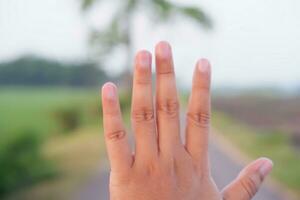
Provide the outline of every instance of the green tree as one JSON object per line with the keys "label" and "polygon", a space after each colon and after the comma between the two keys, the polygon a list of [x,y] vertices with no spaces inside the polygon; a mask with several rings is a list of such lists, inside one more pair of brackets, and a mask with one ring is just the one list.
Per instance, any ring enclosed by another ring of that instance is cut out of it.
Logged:
{"label": "green tree", "polygon": [[[134,28],[133,22],[135,15],[139,10],[148,11],[148,16],[153,20],[164,23],[170,21],[170,19],[174,19],[174,15],[180,15],[184,16],[193,20],[204,28],[208,29],[212,28],[212,23],[210,19],[203,10],[194,6],[190,6],[180,5],[172,2],[168,0],[123,0],[121,1],[115,2],[121,4],[116,7],[117,11],[111,20],[108,26],[105,30],[92,30],[90,37],[90,42],[92,49],[96,50],[97,54],[101,56],[107,55],[117,48],[123,45],[126,50],[126,56],[127,60],[126,64],[127,70],[130,66],[131,60],[133,56],[133,41],[131,32]],[[82,0],[82,11],[87,12],[98,2],[105,1],[103,0]]]}
{"label": "green tree", "polygon": [[84,87],[93,86],[98,86],[103,83],[108,79],[107,74],[93,62],[83,61],[71,62],[60,62],[53,60],[42,58],[34,56],[28,55],[17,59],[0,63],[0,85],[10,85],[33,86],[37,85],[42,86],[86,86]]}

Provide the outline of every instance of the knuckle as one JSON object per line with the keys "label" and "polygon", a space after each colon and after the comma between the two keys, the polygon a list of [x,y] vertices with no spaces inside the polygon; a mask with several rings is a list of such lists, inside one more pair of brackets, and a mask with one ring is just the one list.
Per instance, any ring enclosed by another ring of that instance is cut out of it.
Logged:
{"label": "knuckle", "polygon": [[158,74],[161,75],[173,76],[174,74],[174,69],[171,67],[167,65],[169,64],[165,64],[165,66],[160,68],[158,71]]}
{"label": "knuckle", "polygon": [[195,89],[203,92],[204,93],[209,93],[210,89],[210,83],[209,85],[208,80],[206,80],[206,83],[202,83],[201,85],[197,85],[196,84]]}
{"label": "knuckle", "polygon": [[116,141],[120,140],[126,136],[126,132],[123,130],[118,130],[116,131],[108,132],[105,134],[107,139],[107,140],[112,141]]}
{"label": "knuckle", "polygon": [[136,122],[152,122],[154,119],[154,111],[151,109],[142,109],[140,110],[133,110],[132,113],[132,119]]}
{"label": "knuckle", "polygon": [[246,195],[250,198],[251,198],[255,195],[258,190],[258,188],[254,179],[252,176],[246,176],[245,178],[241,179],[240,183],[242,187],[246,193]]}
{"label": "knuckle", "polygon": [[166,100],[168,101],[159,102],[157,105],[157,107],[158,111],[164,113],[171,118],[175,118],[178,117],[179,108],[179,104],[177,100]]}
{"label": "knuckle", "polygon": [[157,174],[158,174],[160,170],[159,171],[159,166],[156,164],[158,163],[156,163],[152,161],[153,162],[149,162],[147,166],[146,171],[147,175],[152,176],[150,175]]}
{"label": "knuckle", "polygon": [[198,127],[204,128],[208,128],[210,124],[210,118],[211,118],[209,113],[203,112],[199,112],[197,113],[188,113],[187,116],[189,123],[192,123]]}
{"label": "knuckle", "polygon": [[122,185],[127,184],[130,182],[130,178],[127,173],[122,173],[114,171],[110,171],[110,176],[111,178],[109,183],[109,187],[118,187]]}
{"label": "knuckle", "polygon": [[[136,81],[136,84],[141,85],[146,85],[146,86],[151,84],[151,77],[141,76],[143,77],[137,77],[135,81]],[[146,75],[146,74],[142,74],[144,75]],[[141,73],[143,72],[139,72]],[[141,74],[139,74],[141,75],[143,75]]]}
{"label": "knuckle", "polygon": [[120,115],[120,110],[116,109],[106,109],[104,112],[104,114],[105,116],[110,118],[114,118]]}

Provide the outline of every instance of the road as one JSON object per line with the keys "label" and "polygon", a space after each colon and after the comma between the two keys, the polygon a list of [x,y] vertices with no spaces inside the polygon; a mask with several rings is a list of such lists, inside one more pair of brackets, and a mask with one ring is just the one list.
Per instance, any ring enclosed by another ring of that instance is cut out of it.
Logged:
{"label": "road", "polygon": [[[212,175],[218,187],[222,188],[235,178],[239,171],[241,170],[242,166],[238,164],[219,147],[216,144],[212,143],[210,145],[210,155],[212,171]],[[77,200],[109,200],[108,187],[108,182],[109,178],[108,171],[104,170],[93,176],[90,180],[83,184],[80,190],[76,191],[74,195],[70,199]],[[259,191],[253,200],[289,200],[281,194],[275,189],[268,186],[264,185]]]}

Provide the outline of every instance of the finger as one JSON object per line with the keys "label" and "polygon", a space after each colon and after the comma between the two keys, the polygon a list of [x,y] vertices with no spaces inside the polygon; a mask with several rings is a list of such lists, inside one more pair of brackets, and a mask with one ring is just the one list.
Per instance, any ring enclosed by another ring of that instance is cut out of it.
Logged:
{"label": "finger", "polygon": [[110,161],[111,167],[112,172],[118,172],[116,173],[122,172],[129,169],[132,163],[132,158],[130,148],[125,130],[123,123],[118,99],[116,86],[112,83],[106,83],[102,89],[102,99],[103,119],[105,140],[108,152],[108,156]]}
{"label": "finger", "polygon": [[237,200],[235,199],[244,200],[248,200],[252,199],[259,189],[263,181],[267,175],[271,172],[273,165],[272,161],[266,158],[260,158],[250,164],[243,169],[237,178],[222,191],[223,197],[224,200]]}
{"label": "finger", "polygon": [[196,163],[203,167],[208,167],[208,137],[210,129],[210,87],[211,71],[209,62],[205,59],[200,59],[197,63],[194,71],[192,87],[192,91],[191,95],[189,99],[186,121],[187,121],[186,132],[186,148]]}
{"label": "finger", "polygon": [[156,71],[157,75],[156,82],[156,100],[157,122],[157,126],[159,138],[159,147],[163,152],[165,148],[168,151],[173,148],[175,144],[180,142],[179,129],[180,131],[179,122],[179,105],[176,88],[174,68],[173,64],[171,48],[167,42],[161,42],[157,44],[155,52],[156,56]]}
{"label": "finger", "polygon": [[146,51],[141,51],[136,55],[135,65],[133,85],[132,108],[132,126],[135,134],[136,142],[136,151],[135,153],[136,157],[136,161],[141,160],[141,163],[147,163],[146,160],[152,159],[156,156],[158,151],[157,147],[156,128],[155,124],[154,115],[152,96],[152,87],[151,60],[151,54]]}

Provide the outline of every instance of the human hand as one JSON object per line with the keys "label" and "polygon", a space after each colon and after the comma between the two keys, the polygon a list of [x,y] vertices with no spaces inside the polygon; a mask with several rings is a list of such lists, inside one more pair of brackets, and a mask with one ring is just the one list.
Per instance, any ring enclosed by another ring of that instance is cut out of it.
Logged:
{"label": "human hand", "polygon": [[[110,183],[110,200],[218,200],[222,199],[231,200],[250,200],[258,190],[263,180],[272,169],[272,163],[269,159],[261,158],[246,166],[235,180],[221,191],[216,186],[210,174],[208,151],[208,140],[210,129],[210,78],[211,70],[209,62],[204,59],[198,61],[194,71],[192,91],[189,101],[186,120],[185,143],[181,142],[179,119],[179,105],[175,79],[171,48],[167,42],[160,42],[156,47],[155,53],[156,67],[156,92],[154,101],[152,94],[151,54],[146,51],[138,51],[135,61],[132,102],[132,126],[135,137],[135,152],[133,156],[128,142],[128,138],[122,120],[116,87],[111,83],[106,83],[102,90],[102,102],[103,106],[105,139],[111,166]],[[225,169],[220,169],[225,173]]]}

